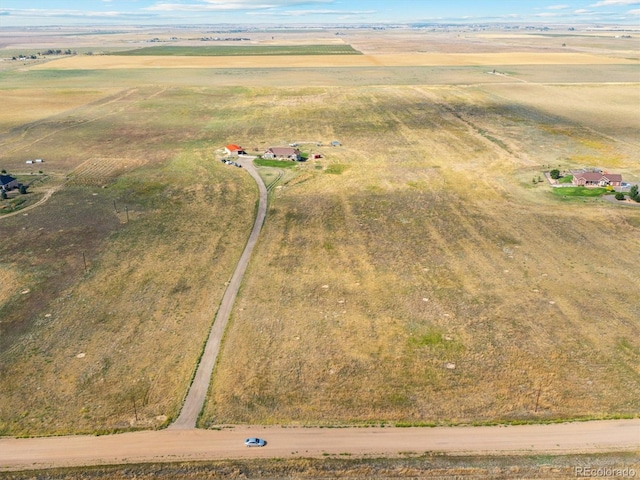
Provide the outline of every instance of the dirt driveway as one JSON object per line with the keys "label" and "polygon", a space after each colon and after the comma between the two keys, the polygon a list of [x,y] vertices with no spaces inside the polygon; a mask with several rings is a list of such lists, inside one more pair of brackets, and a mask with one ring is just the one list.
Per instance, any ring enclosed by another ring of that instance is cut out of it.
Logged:
{"label": "dirt driveway", "polygon": [[212,327],[202,356],[193,381],[179,416],[169,429],[190,429],[195,428],[198,416],[204,405],[221,341],[228,322],[229,317],[254,247],[257,242],[261,229],[266,217],[267,205],[267,190],[252,161],[254,157],[242,156],[236,160],[255,180],[259,189],[259,205],[254,225],[247,243],[225,292]]}

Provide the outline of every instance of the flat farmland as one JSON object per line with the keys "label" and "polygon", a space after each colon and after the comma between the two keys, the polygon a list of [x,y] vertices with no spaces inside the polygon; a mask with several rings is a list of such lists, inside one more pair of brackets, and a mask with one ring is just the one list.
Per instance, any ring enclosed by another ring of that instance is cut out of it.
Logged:
{"label": "flat farmland", "polygon": [[591,54],[570,52],[570,53],[511,52],[493,53],[422,53],[366,55],[301,55],[289,54],[284,56],[284,62],[275,62],[269,54],[244,56],[226,55],[216,56],[194,55],[176,56],[163,54],[158,56],[146,55],[142,49],[141,54],[131,55],[127,52],[111,55],[66,57],[33,67],[35,69],[112,69],[135,68],[248,68],[343,67],[347,66],[354,67],[371,66],[386,67],[427,66],[469,66],[542,65],[638,65],[640,61],[636,59],[623,59]]}
{"label": "flat farmland", "polygon": [[[25,158],[45,158],[44,173],[51,178],[33,188],[34,199],[54,184],[61,187],[45,204],[24,214],[0,219],[3,235],[0,256],[0,434],[27,435],[160,428],[176,417],[222,295],[251,227],[258,191],[247,174],[219,162],[223,145],[236,142],[255,154],[268,146],[314,141],[300,147],[323,158],[294,165],[273,188],[266,222],[232,314],[200,425],[206,428],[226,424],[340,425],[529,422],[638,415],[640,411],[640,302],[637,294],[640,251],[640,211],[596,199],[562,200],[536,179],[551,165],[567,168],[594,166],[623,173],[627,181],[640,181],[636,61],[589,53],[463,53],[456,55],[407,54],[295,57],[147,57],[79,56],[1,72],[0,88],[16,93],[10,111],[0,111],[0,167],[26,176]],[[51,106],[19,112],[35,90],[51,94]],[[278,169],[260,166],[265,178],[277,179]]]}
{"label": "flat farmland", "polygon": [[2,138],[2,167],[25,178],[24,158],[45,157],[40,167],[49,180],[33,185],[27,198],[39,198],[54,185],[60,187],[45,204],[24,214],[0,219],[3,233],[0,299],[0,433],[24,435],[108,431],[135,428],[156,428],[177,415],[212,320],[251,226],[257,189],[251,179],[217,161],[214,152],[221,141],[213,111],[222,112],[234,97],[231,91],[142,88],[128,89],[11,131]]}
{"label": "flat farmland", "polygon": [[335,45],[270,45],[248,46],[200,46],[194,47],[176,46],[149,47],[116,52],[111,55],[128,56],[277,56],[300,55],[357,55],[361,53],[346,44],[337,44]]}
{"label": "flat farmland", "polygon": [[[531,186],[531,177],[542,174],[542,163],[559,162],[572,167],[562,156],[563,151],[580,152],[602,165],[615,154],[616,166],[638,179],[637,157],[615,139],[591,132],[593,143],[585,141],[585,126],[569,116],[532,106],[532,102],[502,102],[480,88],[416,87],[353,88],[330,93],[274,92],[269,118],[277,120],[277,130],[291,132],[289,139],[316,137],[341,139],[345,146],[324,151],[329,168],[322,172],[308,170],[276,192],[258,250],[233,316],[202,423],[350,423],[375,422],[440,423],[514,421],[637,414],[639,405],[637,295],[640,212],[593,201],[570,205],[558,204],[544,186]],[[620,109],[620,127],[634,120]],[[604,87],[613,97],[619,86]],[[608,260],[615,253],[615,265]]]}
{"label": "flat farmland", "polygon": [[29,89],[25,88],[18,89],[2,89],[4,111],[0,128],[0,135],[7,132],[14,127],[18,127],[31,122],[52,116],[86,104],[104,97],[106,90],[66,90],[62,88],[53,90],[38,88]]}

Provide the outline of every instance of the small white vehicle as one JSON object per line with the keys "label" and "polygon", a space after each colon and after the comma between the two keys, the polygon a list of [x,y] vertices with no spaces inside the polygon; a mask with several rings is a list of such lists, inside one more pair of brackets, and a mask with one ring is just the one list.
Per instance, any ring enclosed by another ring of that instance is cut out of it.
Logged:
{"label": "small white vehicle", "polygon": [[250,447],[262,447],[266,445],[266,441],[262,439],[258,438],[247,438],[244,443],[245,443],[245,446]]}

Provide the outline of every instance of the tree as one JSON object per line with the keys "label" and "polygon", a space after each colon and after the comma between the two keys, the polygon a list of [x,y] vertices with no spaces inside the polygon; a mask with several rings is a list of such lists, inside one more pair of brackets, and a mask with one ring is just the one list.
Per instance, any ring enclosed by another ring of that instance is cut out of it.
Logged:
{"label": "tree", "polygon": [[6,191],[3,189],[0,194],[0,198],[3,199],[3,200],[8,198]]}
{"label": "tree", "polygon": [[27,192],[27,186],[23,184],[20,184],[19,186],[19,190],[20,194],[26,194]]}
{"label": "tree", "polygon": [[624,193],[620,192],[617,192],[615,195],[615,199],[619,201],[621,201],[625,199],[625,197]]}
{"label": "tree", "polygon": [[633,200],[637,202],[640,202],[640,195],[638,191],[638,185],[633,185],[630,190],[629,195],[629,197]]}
{"label": "tree", "polygon": [[553,169],[550,171],[550,175],[552,179],[556,179],[560,178],[560,171],[557,169]]}

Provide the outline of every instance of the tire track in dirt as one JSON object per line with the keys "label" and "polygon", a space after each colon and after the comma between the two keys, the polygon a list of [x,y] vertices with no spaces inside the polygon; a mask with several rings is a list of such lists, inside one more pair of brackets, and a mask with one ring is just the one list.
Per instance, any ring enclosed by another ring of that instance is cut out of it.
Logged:
{"label": "tire track in dirt", "polygon": [[17,215],[22,214],[39,206],[45,203],[53,194],[65,185],[58,185],[51,188],[46,191],[44,196],[39,200],[35,203],[26,207],[11,213],[0,216],[0,220],[9,217]]}

